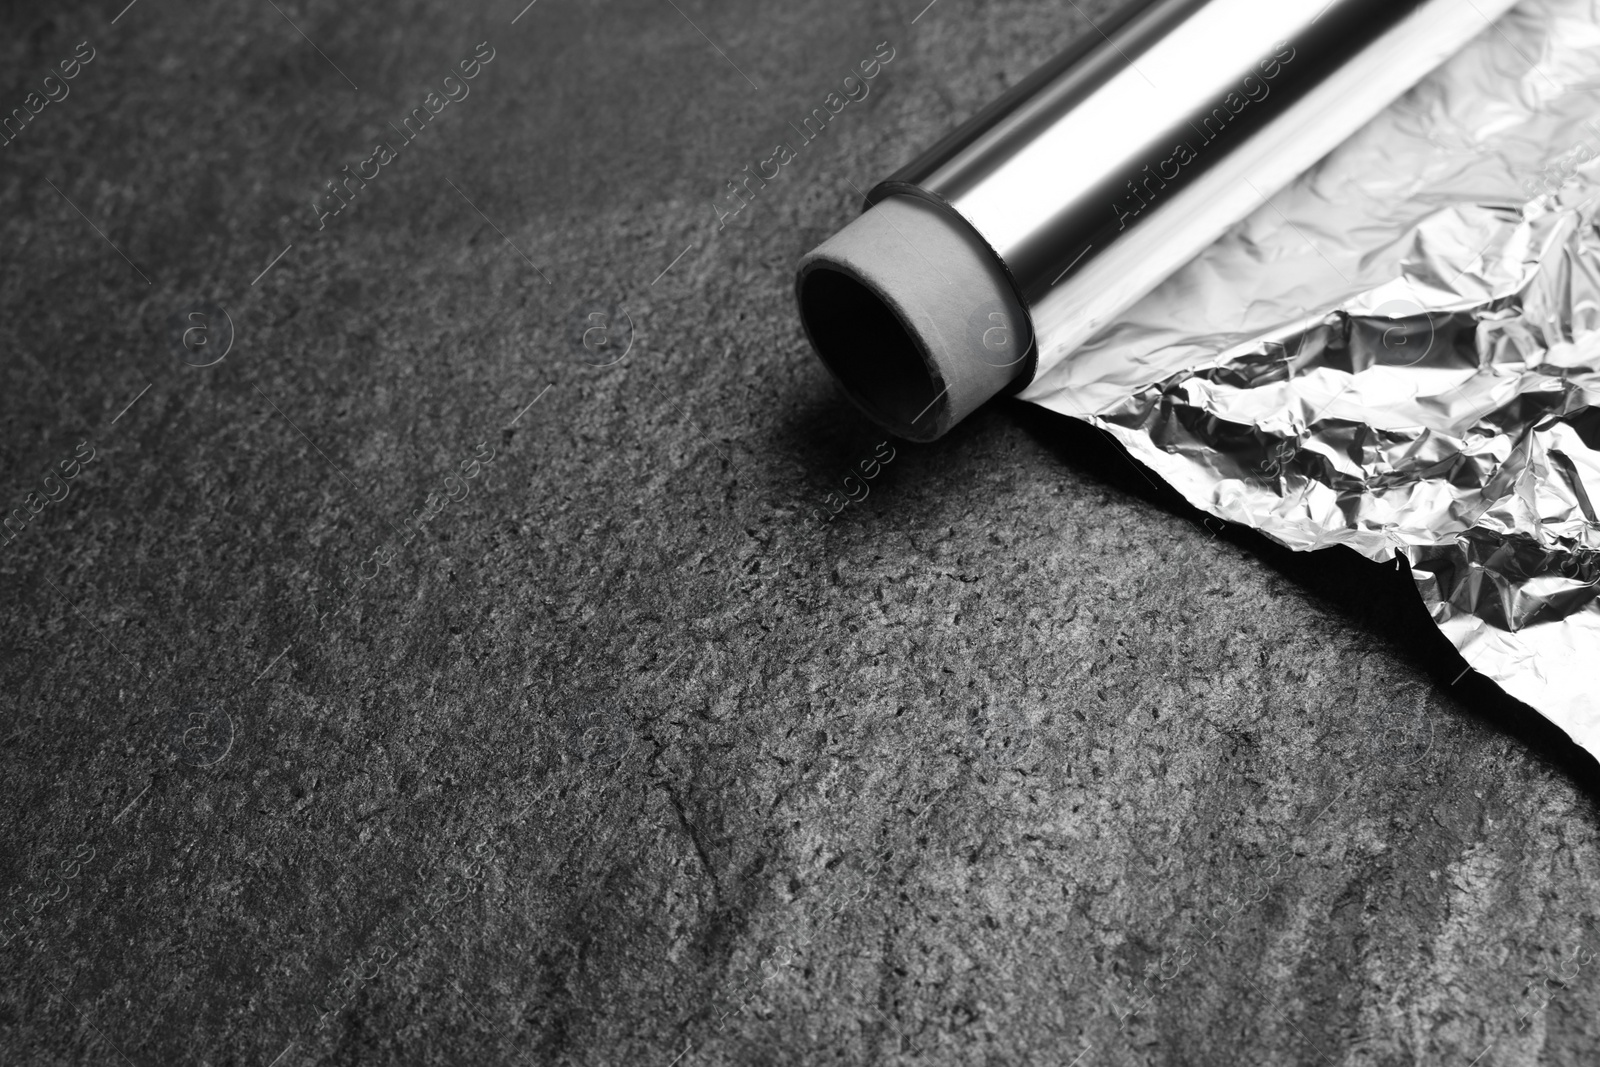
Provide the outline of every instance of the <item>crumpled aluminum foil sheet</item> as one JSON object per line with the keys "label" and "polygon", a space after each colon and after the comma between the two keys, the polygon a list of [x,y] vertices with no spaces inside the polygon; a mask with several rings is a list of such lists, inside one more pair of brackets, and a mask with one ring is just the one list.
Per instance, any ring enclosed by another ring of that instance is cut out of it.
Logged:
{"label": "crumpled aluminum foil sheet", "polygon": [[1302,551],[1343,544],[1380,563],[1404,555],[1436,624],[1474,668],[1551,720],[1588,751],[1600,756],[1600,597],[1600,125],[1600,0],[1526,0],[1318,165],[1263,206],[1082,349],[1039,376],[1022,398],[1100,426],[1199,508]]}

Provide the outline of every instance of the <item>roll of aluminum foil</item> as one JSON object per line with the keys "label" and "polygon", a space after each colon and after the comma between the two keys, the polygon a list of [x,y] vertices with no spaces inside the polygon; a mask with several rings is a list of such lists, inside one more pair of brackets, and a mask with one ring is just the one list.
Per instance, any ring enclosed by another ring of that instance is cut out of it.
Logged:
{"label": "roll of aluminum foil", "polygon": [[[1301,551],[1343,544],[1379,563],[1405,558],[1434,621],[1467,663],[1600,756],[1600,705],[1588,656],[1600,656],[1600,174],[1600,0],[1452,0],[1155,0],[1028,80],[868,196],[875,206],[846,229],[918,250],[903,228],[925,218],[902,207],[873,230],[861,224],[895,201],[932,205],[952,227],[923,276],[981,282],[956,229],[1000,266],[987,303],[973,310],[944,296],[896,303],[892,266],[905,248],[883,253],[860,278],[920,347],[928,374],[894,401],[916,440],[937,436],[984,398],[1011,386],[1027,400],[1102,428],[1197,507]],[[825,362],[869,414],[884,411],[859,394],[918,366],[912,357],[862,378],[842,369],[871,352],[829,351],[806,306],[806,270],[850,265],[848,241],[829,263],[826,244],[801,264],[801,312]],[[962,373],[963,357],[998,372]]]}
{"label": "roll of aluminum foil", "polygon": [[1381,110],[1476,34],[1513,0],[1146,0],[1123,9],[1119,22],[1042,68],[868,194],[869,211],[802,260],[796,284],[802,318],[819,355],[856,403],[891,430],[915,440],[932,440],[986,400],[1054,365]]}
{"label": "roll of aluminum foil", "polygon": [[976,230],[993,250],[1022,297],[1037,351],[1032,369],[1045,369],[1066,357],[1139,298],[1365,123],[1511,6],[1510,0],[1157,0],[1125,9],[1120,24],[1100,28],[1084,49],[1058,57],[868,194],[871,202],[897,193],[933,199]]}
{"label": "roll of aluminum foil", "polygon": [[1591,0],[1526,0],[1320,162],[1083,345],[1032,380],[1023,398],[1100,426],[1198,507],[1301,551],[1342,544],[1378,562],[1404,556],[1434,620],[1471,666],[1547,717],[1590,752],[1600,756],[1600,702],[1593,665],[1600,660],[1600,409],[1600,6]]}

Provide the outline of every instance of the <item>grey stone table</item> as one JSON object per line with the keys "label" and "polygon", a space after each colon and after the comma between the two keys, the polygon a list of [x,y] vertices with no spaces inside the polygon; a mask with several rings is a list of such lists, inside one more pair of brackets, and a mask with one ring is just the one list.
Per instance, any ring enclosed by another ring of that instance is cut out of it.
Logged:
{"label": "grey stone table", "polygon": [[[933,447],[887,442],[837,397],[800,335],[789,285],[797,257],[854,214],[862,190],[1108,13],[1106,2],[578,0],[413,1],[360,10],[322,0],[66,2],[0,11],[0,108],[21,108],[0,148],[0,453],[5,511],[0,824],[0,1063],[171,1064],[573,1063],[1579,1064],[1598,1055],[1596,766],[1440,647],[1400,575],[1336,553],[1299,557],[1198,517],[1152,487],[1095,432],[1015,403],[992,406]],[[869,494],[824,523],[846,475],[866,465]],[[827,107],[864,60],[874,72],[865,97]],[[766,185],[748,179],[783,141],[792,150]]]}

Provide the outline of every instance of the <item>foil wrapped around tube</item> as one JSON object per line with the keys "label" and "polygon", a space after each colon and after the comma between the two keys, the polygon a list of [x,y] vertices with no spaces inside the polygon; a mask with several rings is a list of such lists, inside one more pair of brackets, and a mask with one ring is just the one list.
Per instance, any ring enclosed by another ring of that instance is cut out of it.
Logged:
{"label": "foil wrapped around tube", "polygon": [[898,193],[936,201],[977,231],[997,256],[1022,299],[1034,350],[1018,374],[1028,378],[1067,357],[1120,313],[1363,125],[1511,6],[1511,0],[1156,0],[1123,8],[1119,24],[1099,27],[1085,49],[1056,58],[867,195],[870,203]]}
{"label": "foil wrapped around tube", "polygon": [[[1394,81],[1312,134],[1280,123],[1278,148],[1231,172],[1239,188],[1182,194],[1169,175],[1191,178],[1176,153],[1120,159],[1080,212],[1051,192],[1048,209],[1030,212],[1025,183],[985,184],[993,170],[965,165],[978,148],[1007,140],[1022,148],[1043,127],[1026,105],[1083,56],[1054,65],[870,194],[874,203],[915,195],[973,226],[983,221],[990,250],[1006,246],[1009,224],[1024,238],[1009,280],[1026,299],[1016,335],[1028,345],[1012,383],[1023,399],[1101,427],[1197,507],[1301,551],[1343,545],[1379,563],[1404,558],[1435,623],[1471,666],[1600,756],[1600,699],[1592,665],[1600,656],[1600,160],[1600,1],[1524,0],[1520,5],[1462,3],[1367,5],[1381,29],[1339,60],[1342,43],[1298,34],[1285,38],[1302,73],[1324,63],[1379,77],[1398,65],[1416,87],[1380,109]],[[1116,252],[1123,216],[1137,205],[1143,256]],[[1092,209],[1117,214],[1112,242],[1094,249]],[[1316,96],[1313,87],[1247,103],[1290,105]],[[1107,51],[1125,50],[1127,24],[1105,29]],[[1382,45],[1421,36],[1420,51],[1407,57]],[[1136,48],[1124,65],[1161,82]],[[1348,7],[1335,1],[1308,17],[1309,27]],[[1140,192],[1147,165],[1168,184]],[[1409,33],[1437,15],[1438,37]],[[1308,7],[1287,3],[1282,17],[1305,16]],[[1315,140],[1332,132],[1319,163]],[[1056,234],[1030,248],[1027,234]],[[1272,123],[1261,109],[1255,136]],[[1207,5],[1167,5],[1169,14]]]}
{"label": "foil wrapped around tube", "polygon": [[[868,212],[802,261],[796,285],[803,319],[817,352],[855,402],[893,431],[914,440],[932,440],[992,396],[1017,388],[1068,355],[1270,195],[1319,159],[1478,32],[1512,0],[1144,0],[1129,5],[1077,50],[1054,59],[868,194]],[[916,256],[887,260],[880,246],[898,235]],[[875,298],[904,328],[900,344],[872,307]],[[971,303],[972,324],[952,314],[961,302]],[[864,302],[842,275],[871,292]],[[935,218],[907,210],[914,201]]]}

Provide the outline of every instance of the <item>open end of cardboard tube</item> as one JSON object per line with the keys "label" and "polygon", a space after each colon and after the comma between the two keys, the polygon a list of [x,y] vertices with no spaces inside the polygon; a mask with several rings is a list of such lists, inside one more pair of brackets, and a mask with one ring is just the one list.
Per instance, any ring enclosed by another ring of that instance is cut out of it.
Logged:
{"label": "open end of cardboard tube", "polygon": [[1030,322],[998,257],[968,225],[943,208],[916,197],[896,195],[883,199],[803,258],[797,275],[797,297],[806,333],[829,371],[860,410],[895,434],[912,441],[931,441],[1032,369]]}

